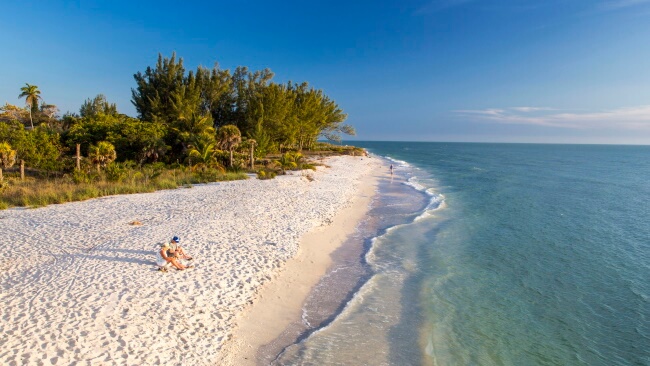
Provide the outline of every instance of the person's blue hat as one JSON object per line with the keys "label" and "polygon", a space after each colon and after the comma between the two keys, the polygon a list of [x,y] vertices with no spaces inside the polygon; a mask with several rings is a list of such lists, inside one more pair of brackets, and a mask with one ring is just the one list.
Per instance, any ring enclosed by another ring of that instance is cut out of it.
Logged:
{"label": "person's blue hat", "polygon": [[176,242],[180,242],[180,238],[178,236],[174,236],[172,239],[172,241]]}

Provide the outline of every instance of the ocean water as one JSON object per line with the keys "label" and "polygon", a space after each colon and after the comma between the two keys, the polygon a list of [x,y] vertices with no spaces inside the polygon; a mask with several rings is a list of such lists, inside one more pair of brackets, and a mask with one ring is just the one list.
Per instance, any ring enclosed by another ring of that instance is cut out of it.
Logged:
{"label": "ocean water", "polygon": [[[634,146],[355,142],[368,150],[396,167],[394,174],[380,183],[380,194],[359,234],[363,243],[356,268],[357,281],[340,306],[329,306],[330,315],[279,354],[272,363],[285,365],[650,365],[650,147]],[[314,300],[305,310],[320,308]]]}

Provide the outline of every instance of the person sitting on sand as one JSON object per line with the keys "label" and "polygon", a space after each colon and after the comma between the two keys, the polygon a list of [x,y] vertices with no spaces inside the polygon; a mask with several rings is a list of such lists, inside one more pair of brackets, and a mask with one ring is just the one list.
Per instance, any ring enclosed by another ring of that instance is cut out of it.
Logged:
{"label": "person sitting on sand", "polygon": [[180,237],[174,236],[170,242],[163,244],[158,254],[158,258],[157,263],[161,271],[167,271],[170,265],[179,270],[183,270],[190,267],[185,265],[181,262],[181,259],[185,259],[189,260],[193,259],[180,247]]}
{"label": "person sitting on sand", "polygon": [[173,248],[176,255],[176,258],[186,260],[193,260],[193,258],[188,254],[184,251],[183,247],[180,246],[180,238],[176,236],[174,236],[171,241],[169,246]]}

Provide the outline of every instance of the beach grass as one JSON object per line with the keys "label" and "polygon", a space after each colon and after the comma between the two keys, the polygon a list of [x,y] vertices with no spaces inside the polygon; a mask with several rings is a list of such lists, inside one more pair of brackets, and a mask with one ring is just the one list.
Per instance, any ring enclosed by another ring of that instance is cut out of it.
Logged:
{"label": "beach grass", "polygon": [[145,193],[165,189],[173,189],[181,187],[191,187],[191,185],[211,182],[247,179],[247,174],[240,172],[223,172],[216,170],[193,171],[186,168],[179,169],[165,169],[154,171],[135,169],[126,170],[118,180],[103,173],[98,174],[80,173],[67,174],[61,177],[46,179],[39,179],[32,177],[27,177],[23,180],[16,176],[9,175],[4,177],[4,181],[0,189],[0,210],[15,207],[41,207],[49,205],[84,200],[106,196],[124,194]]}

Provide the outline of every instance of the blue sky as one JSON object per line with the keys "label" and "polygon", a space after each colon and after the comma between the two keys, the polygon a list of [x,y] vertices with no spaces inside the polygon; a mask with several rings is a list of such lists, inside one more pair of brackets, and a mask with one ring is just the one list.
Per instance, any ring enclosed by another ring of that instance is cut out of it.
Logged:
{"label": "blue sky", "polygon": [[20,1],[4,0],[0,17],[0,103],[24,104],[17,97],[25,83],[38,85],[46,102],[58,105],[62,112],[77,111],[84,100],[103,92],[124,114],[137,114],[130,102],[133,74],[155,64],[157,54],[169,55],[174,51],[184,59],[187,68],[218,63],[229,70],[241,64],[254,69],[271,68],[277,82],[306,81],[323,90],[343,108],[362,140],[452,141],[650,144],[650,0],[533,1],[523,0],[281,1],[81,1]]}

